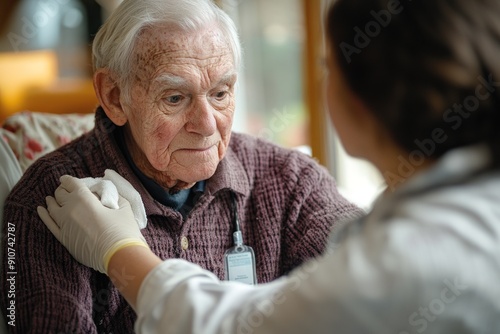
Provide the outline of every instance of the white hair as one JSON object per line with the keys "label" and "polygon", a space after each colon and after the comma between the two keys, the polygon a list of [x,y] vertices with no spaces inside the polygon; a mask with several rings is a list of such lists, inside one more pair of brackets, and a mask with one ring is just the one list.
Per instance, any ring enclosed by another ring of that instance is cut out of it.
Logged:
{"label": "white hair", "polygon": [[227,40],[232,51],[235,69],[238,70],[241,63],[241,46],[237,31],[233,21],[227,14],[210,0],[124,0],[108,18],[95,37],[92,50],[94,71],[102,68],[106,68],[116,75],[117,80],[127,100],[129,95],[129,76],[133,63],[134,48],[138,37],[145,28],[168,24],[172,25],[186,31],[194,31],[213,23],[217,24],[219,28]]}

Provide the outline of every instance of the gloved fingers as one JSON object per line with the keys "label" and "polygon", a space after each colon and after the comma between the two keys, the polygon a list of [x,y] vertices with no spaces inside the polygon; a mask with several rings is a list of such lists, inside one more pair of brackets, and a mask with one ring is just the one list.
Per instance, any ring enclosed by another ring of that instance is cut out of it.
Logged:
{"label": "gloved fingers", "polygon": [[48,196],[44,199],[46,200],[47,209],[49,212],[49,213],[54,210],[62,208],[61,207],[61,206],[57,200],[53,197],[52,196]]}
{"label": "gloved fingers", "polygon": [[54,198],[50,196],[46,196],[46,201],[47,209],[45,210],[49,215],[56,225],[60,228],[62,228],[63,220],[59,221],[59,225],[53,220],[56,219],[57,221],[58,217],[57,219],[59,213],[62,208],[60,203]]}
{"label": "gloved fingers", "polygon": [[73,192],[78,190],[79,189],[84,188],[88,188],[87,187],[84,182],[80,179],[69,175],[64,175],[60,177],[60,183],[61,181],[60,187],[64,188],[65,189],[69,192]]}
{"label": "gloved fingers", "polygon": [[44,223],[54,236],[60,241],[61,232],[59,227],[52,218],[49,213],[44,207],[40,206],[37,207],[37,212],[39,216]]}
{"label": "gloved fingers", "polygon": [[54,193],[54,197],[58,204],[62,206],[63,205],[69,200],[69,196],[70,196],[69,192],[65,189],[63,187],[59,186],[55,191]]}
{"label": "gloved fingers", "polygon": [[60,177],[61,185],[57,188],[55,193],[57,201],[62,205],[69,201],[73,196],[77,196],[79,200],[88,200],[91,202],[96,200],[100,202],[99,194],[94,193],[81,179],[76,178],[69,175],[64,175]]}

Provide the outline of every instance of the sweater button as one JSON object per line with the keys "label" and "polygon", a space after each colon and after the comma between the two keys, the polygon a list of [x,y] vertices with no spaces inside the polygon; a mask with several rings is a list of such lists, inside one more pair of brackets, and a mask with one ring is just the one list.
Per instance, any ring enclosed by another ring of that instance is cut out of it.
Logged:
{"label": "sweater button", "polygon": [[187,250],[189,246],[189,243],[187,237],[183,236],[181,239],[181,247],[183,250]]}

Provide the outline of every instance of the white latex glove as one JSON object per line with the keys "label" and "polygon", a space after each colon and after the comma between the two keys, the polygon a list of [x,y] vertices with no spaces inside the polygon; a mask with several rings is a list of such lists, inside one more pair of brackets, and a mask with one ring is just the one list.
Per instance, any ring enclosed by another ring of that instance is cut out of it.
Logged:
{"label": "white latex glove", "polygon": [[80,179],[67,175],[60,177],[61,185],[55,190],[55,198],[50,196],[46,197],[47,209],[39,205],[37,212],[45,224],[54,235],[68,250],[75,259],[81,263],[103,273],[107,273],[107,267],[112,256],[119,250],[128,246],[137,245],[148,247],[147,243],[142,235],[135,219],[129,202],[120,196],[118,209],[112,209],[105,207]]}

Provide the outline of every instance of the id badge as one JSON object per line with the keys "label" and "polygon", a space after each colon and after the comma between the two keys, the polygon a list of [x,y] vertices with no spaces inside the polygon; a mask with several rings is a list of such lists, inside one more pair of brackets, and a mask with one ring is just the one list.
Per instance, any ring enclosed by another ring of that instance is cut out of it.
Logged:
{"label": "id badge", "polygon": [[225,276],[226,280],[244,283],[252,285],[257,284],[256,275],[255,256],[252,248],[244,245],[239,245],[229,249],[225,254]]}

